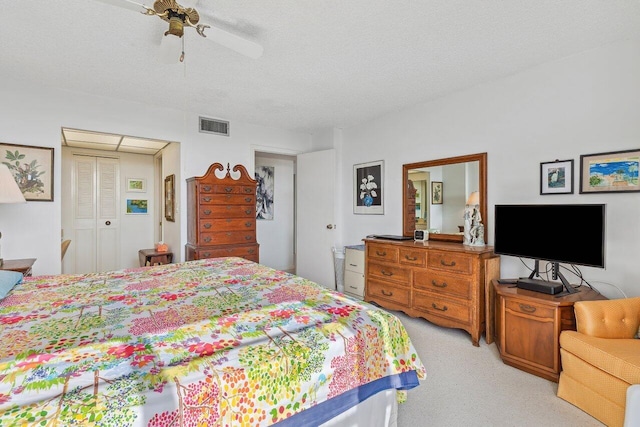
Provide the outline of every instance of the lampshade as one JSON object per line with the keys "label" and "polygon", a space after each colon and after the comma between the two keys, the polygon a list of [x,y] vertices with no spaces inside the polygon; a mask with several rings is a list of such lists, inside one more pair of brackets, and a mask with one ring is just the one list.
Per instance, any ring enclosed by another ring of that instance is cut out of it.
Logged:
{"label": "lampshade", "polygon": [[466,204],[469,205],[479,205],[480,201],[479,200],[479,192],[477,191],[475,191],[470,194]]}
{"label": "lampshade", "polygon": [[26,201],[20,189],[13,176],[5,164],[0,163],[0,203],[25,203]]}

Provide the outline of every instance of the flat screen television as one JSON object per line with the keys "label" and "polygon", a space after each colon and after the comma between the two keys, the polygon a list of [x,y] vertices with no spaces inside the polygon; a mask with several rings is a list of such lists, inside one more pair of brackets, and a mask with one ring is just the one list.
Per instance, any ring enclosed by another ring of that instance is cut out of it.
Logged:
{"label": "flat screen television", "polygon": [[507,204],[495,205],[494,250],[495,254],[534,259],[535,263],[534,270],[529,277],[530,281],[539,276],[539,260],[552,262],[553,280],[560,279],[568,293],[574,290],[559,271],[559,263],[605,268],[605,204]]}

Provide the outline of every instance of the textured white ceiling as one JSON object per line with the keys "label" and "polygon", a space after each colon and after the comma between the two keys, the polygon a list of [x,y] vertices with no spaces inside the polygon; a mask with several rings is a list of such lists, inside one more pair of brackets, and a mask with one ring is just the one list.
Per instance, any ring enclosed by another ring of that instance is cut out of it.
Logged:
{"label": "textured white ceiling", "polygon": [[[157,105],[173,104],[201,115],[308,132],[327,127],[348,127],[399,109],[621,39],[640,38],[640,0],[424,0],[420,1],[346,0],[198,0],[201,20],[255,41],[264,47],[264,55],[255,61],[198,36],[193,29],[185,28],[186,62],[165,64],[160,53],[160,42],[168,24],[157,17],[145,15],[92,0],[14,0],[11,6],[4,0],[0,30],[0,77],[33,80],[54,87]],[[150,7],[151,0],[139,0]]]}

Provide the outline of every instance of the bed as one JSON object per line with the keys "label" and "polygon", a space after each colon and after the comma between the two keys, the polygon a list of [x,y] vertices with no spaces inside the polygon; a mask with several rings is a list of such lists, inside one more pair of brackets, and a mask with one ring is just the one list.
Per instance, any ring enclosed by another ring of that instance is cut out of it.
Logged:
{"label": "bed", "polygon": [[[197,425],[336,425],[355,413],[356,405],[371,405],[389,415],[389,402],[406,398],[406,390],[415,387],[427,374],[400,320],[381,309],[324,288],[306,279],[239,258],[227,257],[93,274],[25,277],[0,302],[0,425],[45,425],[160,426]],[[393,413],[382,424],[393,424]]]}

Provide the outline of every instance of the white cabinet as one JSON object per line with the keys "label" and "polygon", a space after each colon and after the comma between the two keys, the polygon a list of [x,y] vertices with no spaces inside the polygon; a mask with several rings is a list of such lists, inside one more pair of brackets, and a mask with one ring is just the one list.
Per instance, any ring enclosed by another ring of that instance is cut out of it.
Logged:
{"label": "white cabinet", "polygon": [[345,249],[345,261],[344,284],[344,292],[350,295],[363,299],[365,286],[364,271],[365,258],[364,245],[349,247],[348,245]]}

